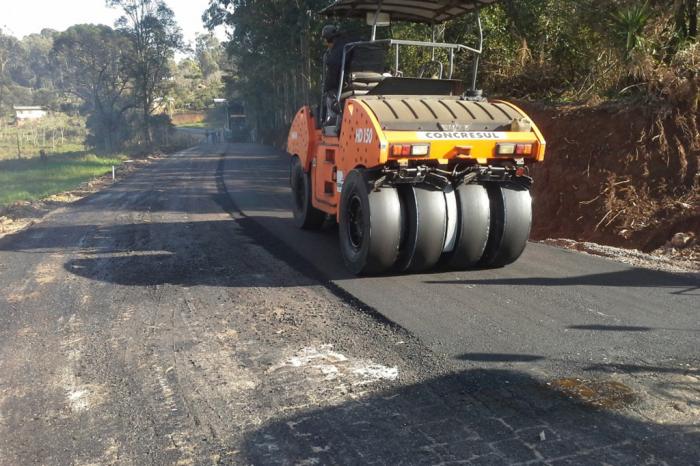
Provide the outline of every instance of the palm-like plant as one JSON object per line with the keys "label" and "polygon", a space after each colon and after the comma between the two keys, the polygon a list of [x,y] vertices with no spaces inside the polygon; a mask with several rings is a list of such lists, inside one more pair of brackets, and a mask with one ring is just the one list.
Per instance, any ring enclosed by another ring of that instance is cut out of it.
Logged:
{"label": "palm-like plant", "polygon": [[644,3],[621,9],[612,15],[612,20],[614,31],[624,49],[625,58],[629,59],[634,51],[639,50],[643,50],[646,44],[646,40],[644,35],[644,31],[653,13],[647,0]]}

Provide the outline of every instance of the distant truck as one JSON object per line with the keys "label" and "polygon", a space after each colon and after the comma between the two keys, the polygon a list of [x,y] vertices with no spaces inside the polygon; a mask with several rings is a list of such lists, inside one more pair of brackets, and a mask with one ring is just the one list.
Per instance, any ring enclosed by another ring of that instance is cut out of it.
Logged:
{"label": "distant truck", "polygon": [[235,101],[231,101],[228,106],[228,121],[229,133],[228,137],[231,142],[237,142],[241,143],[250,142],[251,139],[250,134],[250,129],[247,123],[247,117],[244,106],[240,103]]}

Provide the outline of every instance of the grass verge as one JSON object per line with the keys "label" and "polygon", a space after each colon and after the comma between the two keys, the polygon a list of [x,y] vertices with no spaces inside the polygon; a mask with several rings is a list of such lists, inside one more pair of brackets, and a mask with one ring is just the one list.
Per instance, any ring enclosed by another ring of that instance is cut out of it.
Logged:
{"label": "grass verge", "polygon": [[45,163],[38,158],[16,160],[0,160],[0,206],[4,206],[17,201],[30,200],[36,200],[76,188],[82,183],[110,172],[113,166],[119,165],[125,160],[125,156],[112,156],[104,157],[82,152],[72,152],[58,155],[51,155]]}

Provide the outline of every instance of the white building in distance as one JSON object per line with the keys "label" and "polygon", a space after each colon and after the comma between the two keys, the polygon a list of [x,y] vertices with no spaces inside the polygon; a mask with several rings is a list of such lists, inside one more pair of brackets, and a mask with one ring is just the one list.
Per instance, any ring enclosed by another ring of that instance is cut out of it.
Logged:
{"label": "white building in distance", "polygon": [[35,120],[40,119],[47,116],[47,111],[43,107],[37,106],[13,106],[15,113],[16,119],[18,122],[30,120]]}

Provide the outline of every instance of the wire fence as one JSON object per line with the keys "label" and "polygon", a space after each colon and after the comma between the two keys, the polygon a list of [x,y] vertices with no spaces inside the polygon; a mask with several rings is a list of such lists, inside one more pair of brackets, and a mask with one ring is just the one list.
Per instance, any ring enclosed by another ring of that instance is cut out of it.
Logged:
{"label": "wire fence", "polygon": [[38,157],[42,151],[48,154],[82,150],[86,149],[84,144],[87,134],[84,118],[62,114],[54,114],[40,119],[21,122],[0,121],[0,159]]}

